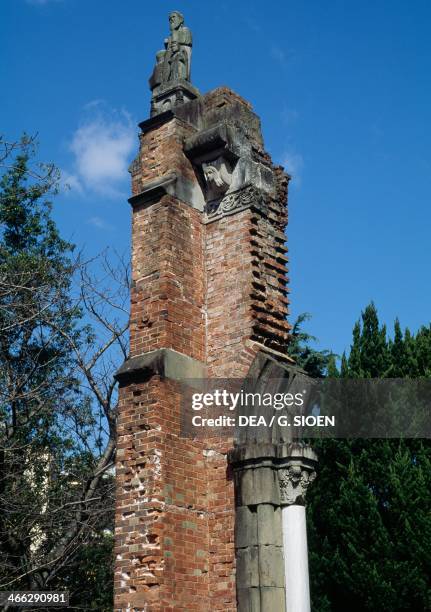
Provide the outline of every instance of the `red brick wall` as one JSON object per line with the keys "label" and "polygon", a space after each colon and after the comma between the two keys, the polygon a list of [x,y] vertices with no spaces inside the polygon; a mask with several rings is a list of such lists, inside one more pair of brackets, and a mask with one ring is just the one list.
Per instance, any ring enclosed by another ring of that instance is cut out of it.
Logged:
{"label": "red brick wall", "polygon": [[285,229],[287,224],[287,192],[288,178],[280,166],[274,169],[277,181],[276,197],[267,197],[265,214],[256,210],[251,217],[250,245],[253,262],[253,274],[252,308],[254,321],[252,338],[268,348],[281,353],[286,353],[289,335],[290,325],[287,320],[289,299],[288,301],[287,253]]}
{"label": "red brick wall", "polygon": [[177,172],[190,180],[195,180],[195,175],[192,166],[183,152],[183,139],[194,131],[191,127],[178,119],[174,119],[153,130],[140,134],[140,149],[135,162],[135,166],[132,175],[132,194],[135,195],[141,192],[142,188],[145,183],[173,172]]}
{"label": "red brick wall", "polygon": [[[286,318],[288,313],[287,262],[284,230],[287,222],[286,195],[276,198],[267,198],[267,213],[250,209],[220,219],[206,226],[205,251],[205,262],[207,285],[206,307],[207,311],[207,361],[211,376],[232,378],[245,376],[258,348],[250,340],[278,352],[286,353],[290,326]],[[287,189],[287,180],[278,172],[280,189]]]}
{"label": "red brick wall", "polygon": [[170,196],[164,196],[161,201],[148,207],[142,206],[135,209],[133,219],[131,314],[130,342],[131,356],[140,355],[157,348],[168,347],[201,361],[205,359],[204,281],[203,264],[203,229],[200,212]]}
{"label": "red brick wall", "polygon": [[236,378],[244,375],[248,369],[249,363],[238,360],[247,341],[253,335],[253,321],[251,307],[253,257],[251,250],[251,210],[244,210],[238,214],[225,217],[206,225],[205,254],[205,262],[207,281],[207,360],[211,376]]}
{"label": "red brick wall", "polygon": [[179,391],[177,383],[153,377],[150,381],[131,384],[122,389],[117,466],[116,557],[115,590],[117,610],[135,609],[167,612],[173,610],[196,611],[209,609],[209,577],[208,526],[211,518],[207,508],[208,496],[203,442],[179,437]]}

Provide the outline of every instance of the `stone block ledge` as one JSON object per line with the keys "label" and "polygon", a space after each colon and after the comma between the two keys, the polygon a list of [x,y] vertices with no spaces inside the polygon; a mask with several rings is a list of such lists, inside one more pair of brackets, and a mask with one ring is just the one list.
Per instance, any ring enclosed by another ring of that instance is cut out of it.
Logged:
{"label": "stone block ledge", "polygon": [[127,360],[114,375],[117,381],[121,384],[126,382],[130,382],[135,379],[149,378],[156,375],[173,380],[180,381],[187,379],[198,379],[205,378],[206,374],[206,366],[201,362],[186,355],[171,349],[165,348],[161,348]]}

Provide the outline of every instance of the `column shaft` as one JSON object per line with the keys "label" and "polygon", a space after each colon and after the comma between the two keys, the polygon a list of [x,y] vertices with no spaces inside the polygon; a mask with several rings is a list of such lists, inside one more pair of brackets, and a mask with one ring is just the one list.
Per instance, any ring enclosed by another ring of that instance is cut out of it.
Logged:
{"label": "column shaft", "polygon": [[310,612],[309,572],[308,567],[308,557],[306,523],[306,513],[305,506],[299,505],[290,505],[282,507],[282,521],[285,574],[286,612]]}

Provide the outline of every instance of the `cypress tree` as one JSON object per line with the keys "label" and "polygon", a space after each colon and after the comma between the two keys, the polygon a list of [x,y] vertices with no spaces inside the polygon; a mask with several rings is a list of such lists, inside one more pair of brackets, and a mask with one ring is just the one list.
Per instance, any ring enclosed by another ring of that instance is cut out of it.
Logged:
{"label": "cypress tree", "polygon": [[[352,611],[413,612],[431,610],[431,446],[428,440],[412,439],[338,439],[314,441],[314,446],[319,456],[319,474],[308,494],[308,519],[312,612],[343,612],[347,609]],[[384,378],[390,376],[416,377],[429,376],[431,363],[430,327],[422,327],[415,336],[406,329],[403,335],[399,322],[395,321],[393,341],[387,338],[386,327],[380,324],[374,304],[369,304],[362,314],[361,322],[355,323],[350,354],[342,357],[340,374],[332,361],[328,363],[327,375],[349,378]]]}

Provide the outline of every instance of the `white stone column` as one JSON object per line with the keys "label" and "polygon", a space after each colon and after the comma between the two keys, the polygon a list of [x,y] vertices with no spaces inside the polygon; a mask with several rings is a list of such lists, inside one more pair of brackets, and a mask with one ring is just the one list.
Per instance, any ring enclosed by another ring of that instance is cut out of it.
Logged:
{"label": "white stone column", "polygon": [[316,475],[314,468],[317,458],[310,447],[302,447],[303,457],[292,458],[288,460],[278,472],[281,506],[282,504],[282,527],[285,580],[285,590],[286,612],[310,612],[310,600],[308,554],[306,521],[305,495],[309,485],[314,479]]}
{"label": "white stone column", "polygon": [[309,572],[308,567],[308,556],[306,524],[305,506],[297,505],[291,505],[282,507],[282,521],[285,582],[286,612],[310,612]]}

